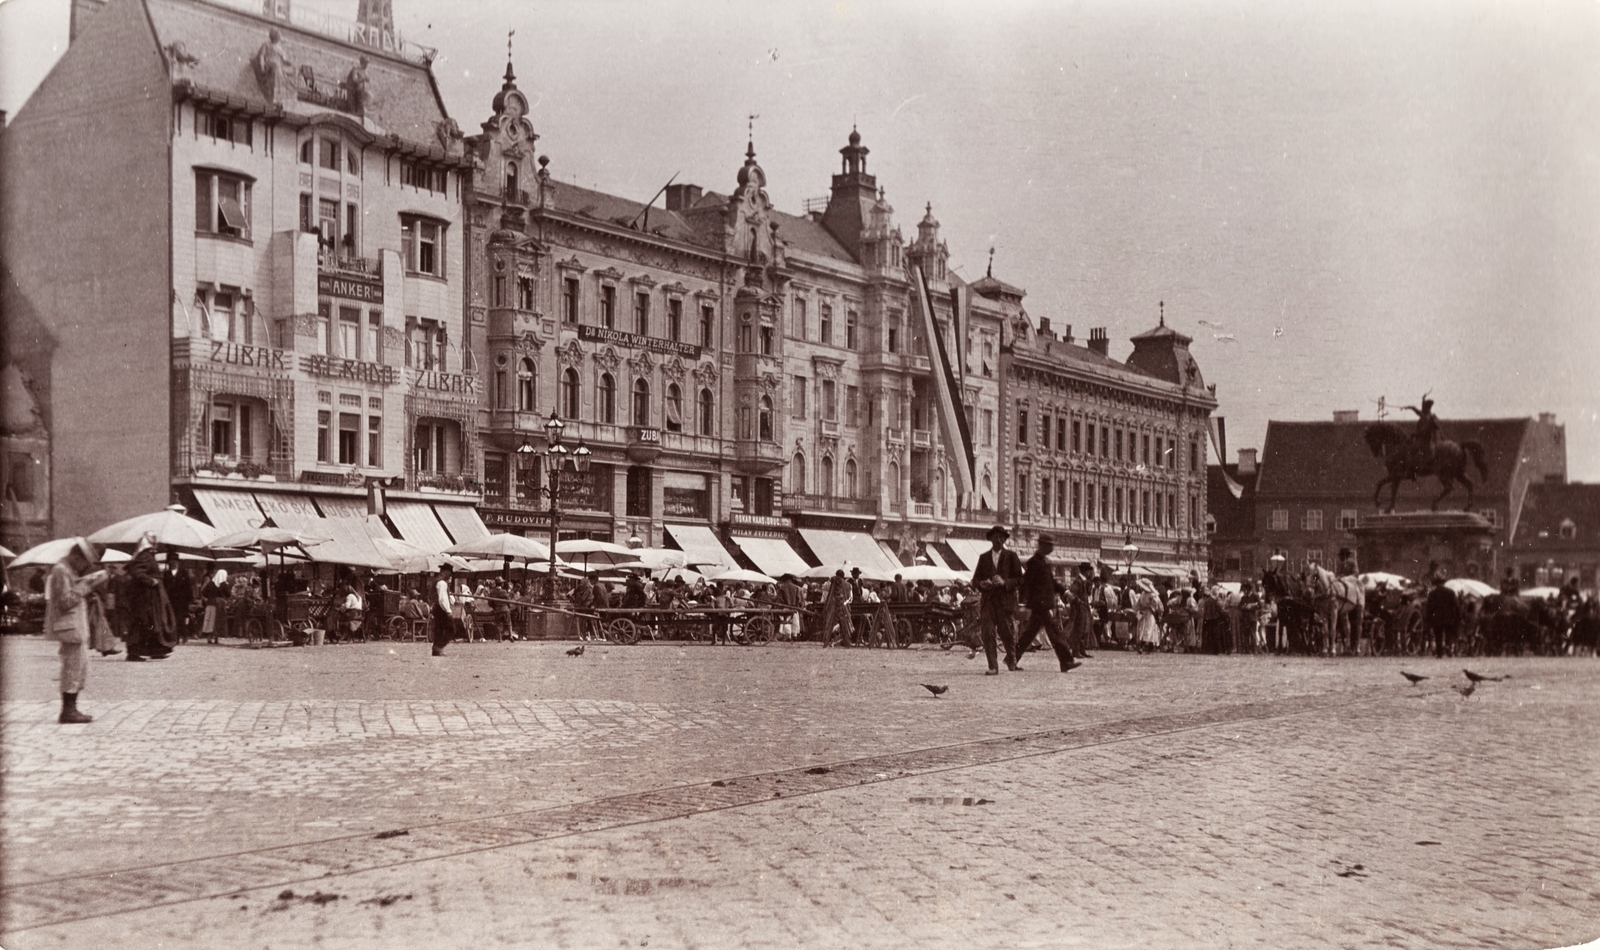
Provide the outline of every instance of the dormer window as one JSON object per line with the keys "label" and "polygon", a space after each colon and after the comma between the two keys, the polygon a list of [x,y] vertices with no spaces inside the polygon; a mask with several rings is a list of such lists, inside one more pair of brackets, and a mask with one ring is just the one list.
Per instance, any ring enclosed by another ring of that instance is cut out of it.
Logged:
{"label": "dormer window", "polygon": [[1575,523],[1569,518],[1563,520],[1560,525],[1559,530],[1560,538],[1570,540],[1577,538],[1577,528]]}
{"label": "dormer window", "polygon": [[504,184],[504,193],[507,200],[516,201],[519,192],[518,183],[518,165],[514,162],[508,162],[505,169]]}

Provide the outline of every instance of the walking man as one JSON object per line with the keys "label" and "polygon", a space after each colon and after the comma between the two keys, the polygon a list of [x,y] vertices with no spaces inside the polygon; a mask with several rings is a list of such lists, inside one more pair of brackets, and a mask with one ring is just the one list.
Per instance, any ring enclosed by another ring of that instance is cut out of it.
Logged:
{"label": "walking man", "polygon": [[436,657],[442,655],[445,648],[457,635],[457,621],[453,613],[456,601],[453,591],[454,566],[446,562],[440,568],[432,601],[432,655]]}
{"label": "walking man", "polygon": [[1444,575],[1436,573],[1432,580],[1433,586],[1426,600],[1424,615],[1430,638],[1434,643],[1436,657],[1443,657],[1453,650],[1455,632],[1460,620],[1459,603],[1455,592],[1446,586]]}
{"label": "walking man", "polygon": [[1003,525],[995,525],[985,535],[993,547],[979,557],[971,583],[981,591],[980,626],[988,667],[988,675],[997,675],[997,636],[1004,649],[1004,657],[1007,668],[1014,671],[1018,670],[1012,625],[1023,573],[1020,557],[1004,545],[1010,534]]}
{"label": "walking man", "polygon": [[1062,589],[1056,582],[1047,558],[1053,550],[1053,539],[1042,533],[1038,538],[1035,554],[1027,561],[1021,587],[1023,600],[1030,613],[1028,622],[1016,644],[1016,655],[1019,660],[1031,647],[1039,630],[1045,629],[1059,662],[1061,672],[1067,672],[1082,665],[1073,659],[1072,650],[1065,633],[1054,617],[1055,604]]}

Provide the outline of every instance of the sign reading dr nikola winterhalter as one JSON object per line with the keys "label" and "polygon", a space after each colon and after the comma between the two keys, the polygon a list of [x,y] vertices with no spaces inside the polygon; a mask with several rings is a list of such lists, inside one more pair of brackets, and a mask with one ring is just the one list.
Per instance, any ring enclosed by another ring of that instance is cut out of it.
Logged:
{"label": "sign reading dr nikola winterhalter", "polygon": [[322,273],[318,274],[318,295],[337,297],[378,304],[383,304],[383,286],[381,281],[360,279],[344,276]]}
{"label": "sign reading dr nikola winterhalter", "polygon": [[580,325],[578,328],[580,340],[609,343],[661,353],[677,355],[697,359],[701,353],[701,346],[587,325]]}

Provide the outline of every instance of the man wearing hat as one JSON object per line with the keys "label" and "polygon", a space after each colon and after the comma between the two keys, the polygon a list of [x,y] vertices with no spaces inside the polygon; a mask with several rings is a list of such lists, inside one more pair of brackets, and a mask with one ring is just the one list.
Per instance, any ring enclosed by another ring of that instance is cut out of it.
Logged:
{"label": "man wearing hat", "polygon": [[1018,591],[1024,573],[1018,554],[1004,547],[1010,533],[1003,525],[995,525],[985,535],[993,547],[979,556],[972,583],[981,593],[980,624],[988,666],[988,675],[998,675],[996,637],[1000,637],[1007,669],[1018,670],[1013,634],[1012,619],[1018,603]]}
{"label": "man wearing hat", "polygon": [[1456,593],[1446,585],[1444,575],[1436,572],[1432,577],[1432,588],[1425,601],[1424,615],[1429,637],[1433,642],[1436,658],[1441,658],[1452,652],[1457,628],[1460,622],[1460,606]]}
{"label": "man wearing hat", "polygon": [[1029,611],[1029,620],[1016,644],[1016,653],[1019,660],[1031,647],[1039,630],[1045,629],[1059,661],[1061,672],[1067,672],[1081,665],[1073,659],[1072,652],[1065,633],[1055,619],[1053,613],[1058,596],[1064,590],[1057,584],[1048,561],[1048,556],[1053,550],[1053,540],[1049,535],[1039,534],[1036,551],[1026,564],[1022,587],[1023,599]]}
{"label": "man wearing hat", "polygon": [[843,569],[841,569],[836,571],[828,586],[825,604],[822,636],[824,648],[832,647],[834,630],[842,624],[844,628],[842,643],[849,645],[851,634],[851,621],[850,604],[852,599],[850,582],[846,578]]}
{"label": "man wearing hat", "polygon": [[454,615],[455,597],[452,591],[454,576],[453,564],[445,563],[440,566],[432,604],[432,656],[442,656],[444,648],[457,636],[457,621]]}
{"label": "man wearing hat", "polygon": [[63,724],[82,724],[92,721],[92,717],[77,711],[76,700],[86,681],[90,637],[88,600],[106,584],[107,574],[103,571],[90,573],[100,558],[99,552],[83,538],[78,538],[66,555],[51,568],[46,583],[46,615],[44,629],[44,639],[60,643],[60,686],[62,706],[58,721]]}

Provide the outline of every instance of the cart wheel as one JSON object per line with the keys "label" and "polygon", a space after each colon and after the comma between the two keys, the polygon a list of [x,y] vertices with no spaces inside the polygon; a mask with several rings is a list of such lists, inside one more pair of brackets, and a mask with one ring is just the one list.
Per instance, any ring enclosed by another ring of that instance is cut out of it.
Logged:
{"label": "cart wheel", "polygon": [[770,643],[775,633],[775,627],[770,618],[765,616],[752,616],[743,624],[743,637],[748,644],[765,645]]}
{"label": "cart wheel", "polygon": [[410,632],[410,623],[406,618],[400,615],[391,616],[384,626],[384,636],[391,640],[404,640],[409,638]]}
{"label": "cart wheel", "polygon": [[243,622],[243,630],[247,641],[251,642],[266,639],[266,630],[262,618],[251,617]]}
{"label": "cart wheel", "polygon": [[607,640],[614,643],[623,644],[630,644],[638,642],[640,635],[638,627],[634,622],[626,618],[618,618],[607,622],[603,631]]}
{"label": "cart wheel", "polygon": [[894,629],[896,640],[895,647],[906,650],[911,644],[912,640],[915,635],[913,626],[908,618],[895,618],[894,623]]}
{"label": "cart wheel", "polygon": [[958,628],[954,620],[944,620],[937,625],[935,632],[935,638],[941,649],[947,651],[951,650],[955,644],[957,638]]}

